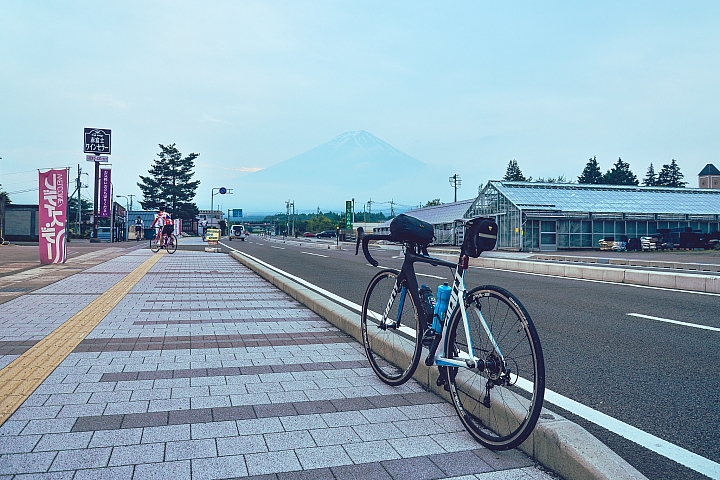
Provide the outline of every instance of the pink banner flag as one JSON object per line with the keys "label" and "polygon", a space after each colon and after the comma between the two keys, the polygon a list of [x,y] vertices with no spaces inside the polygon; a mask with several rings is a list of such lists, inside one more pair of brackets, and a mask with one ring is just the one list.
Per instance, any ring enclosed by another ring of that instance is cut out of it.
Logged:
{"label": "pink banner flag", "polygon": [[39,243],[39,251],[41,264],[66,263],[66,230],[68,171],[62,170],[50,170],[46,172],[39,172],[39,224],[40,228]]}

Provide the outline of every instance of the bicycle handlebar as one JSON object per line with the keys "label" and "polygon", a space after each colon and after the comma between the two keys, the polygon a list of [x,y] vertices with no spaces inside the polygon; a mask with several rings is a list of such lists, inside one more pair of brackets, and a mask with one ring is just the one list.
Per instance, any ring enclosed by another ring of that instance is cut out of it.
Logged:
{"label": "bicycle handlebar", "polygon": [[367,234],[364,233],[364,229],[362,227],[358,227],[358,234],[356,242],[356,250],[355,254],[357,256],[361,242],[364,255],[370,264],[377,268],[379,263],[372,257],[370,253],[368,248],[368,244],[370,240],[386,240],[390,241],[397,240],[391,235]]}

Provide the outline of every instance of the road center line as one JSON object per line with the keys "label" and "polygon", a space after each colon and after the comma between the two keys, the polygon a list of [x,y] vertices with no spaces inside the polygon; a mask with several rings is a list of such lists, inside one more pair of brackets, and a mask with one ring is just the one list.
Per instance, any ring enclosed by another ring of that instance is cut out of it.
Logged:
{"label": "road center line", "polygon": [[308,252],[300,252],[300,253],[308,255],[317,256],[321,257],[328,258],[328,256],[320,254]]}
{"label": "road center line", "polygon": [[697,324],[690,323],[669,319],[641,314],[635,313],[629,313],[626,315],[636,317],[663,322],[673,324],[691,327],[701,329],[713,331],[720,332],[720,328]]}
{"label": "road center line", "polygon": [[[673,461],[712,478],[720,478],[720,464],[692,452],[646,432],[551,390],[546,389],[545,400],[603,428]],[[306,287],[356,311],[361,311],[361,306],[321,288],[303,279],[282,270],[243,252],[233,249],[241,255],[245,256],[260,264],[297,282]],[[529,381],[519,378],[517,385],[524,389],[532,388]]]}

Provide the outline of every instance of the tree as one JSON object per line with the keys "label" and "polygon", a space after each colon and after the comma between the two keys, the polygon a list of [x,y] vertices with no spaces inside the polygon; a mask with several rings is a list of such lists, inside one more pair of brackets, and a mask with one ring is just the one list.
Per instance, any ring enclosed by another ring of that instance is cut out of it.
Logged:
{"label": "tree", "polygon": [[439,198],[437,198],[427,202],[424,207],[426,207],[437,206],[442,205]]}
{"label": "tree", "polygon": [[157,154],[158,158],[154,160],[151,168],[148,172],[151,176],[140,176],[141,182],[137,183],[143,194],[144,199],[140,202],[144,210],[155,210],[163,206],[174,218],[183,219],[194,218],[198,213],[198,208],[192,201],[200,181],[191,181],[194,174],[194,161],[200,154],[192,153],[183,157],[174,144],[166,146],[159,144],[161,151]]}
{"label": "tree", "polygon": [[565,175],[559,175],[557,178],[549,177],[546,180],[544,177],[540,177],[535,180],[534,181],[538,183],[551,183],[564,184],[571,183],[563,176]]}
{"label": "tree", "polygon": [[650,165],[647,171],[646,176],[643,180],[642,184],[645,186],[650,187],[657,186],[658,181],[655,172],[654,167],[652,163],[650,163]]}
{"label": "tree", "polygon": [[0,190],[0,197],[4,198],[5,204],[11,204],[11,201],[8,193],[2,190]]}
{"label": "tree", "polygon": [[582,173],[578,178],[578,184],[601,184],[603,181],[603,176],[601,172],[597,161],[595,156],[589,159]]}
{"label": "tree", "polygon": [[527,181],[526,177],[522,173],[515,159],[512,159],[509,163],[503,180],[508,181]]}
{"label": "tree", "polygon": [[680,171],[679,167],[673,158],[670,164],[665,164],[658,175],[657,186],[662,186],[684,188],[687,183],[681,180],[685,177]]}
{"label": "tree", "polygon": [[630,169],[629,163],[625,162],[619,157],[617,162],[613,166],[603,177],[603,183],[611,185],[638,185],[638,181],[636,176]]}

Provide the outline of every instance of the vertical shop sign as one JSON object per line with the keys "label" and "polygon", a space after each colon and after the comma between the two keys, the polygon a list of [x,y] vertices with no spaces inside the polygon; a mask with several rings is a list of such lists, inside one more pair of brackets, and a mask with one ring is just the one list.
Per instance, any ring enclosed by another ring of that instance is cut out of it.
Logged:
{"label": "vertical shop sign", "polygon": [[99,208],[98,217],[103,218],[109,218],[111,214],[111,169],[100,169],[99,202]]}
{"label": "vertical shop sign", "polygon": [[68,171],[64,170],[50,170],[46,172],[39,172],[39,223],[40,227],[39,244],[40,264],[65,263],[67,255],[66,246],[67,193],[68,177]]}

